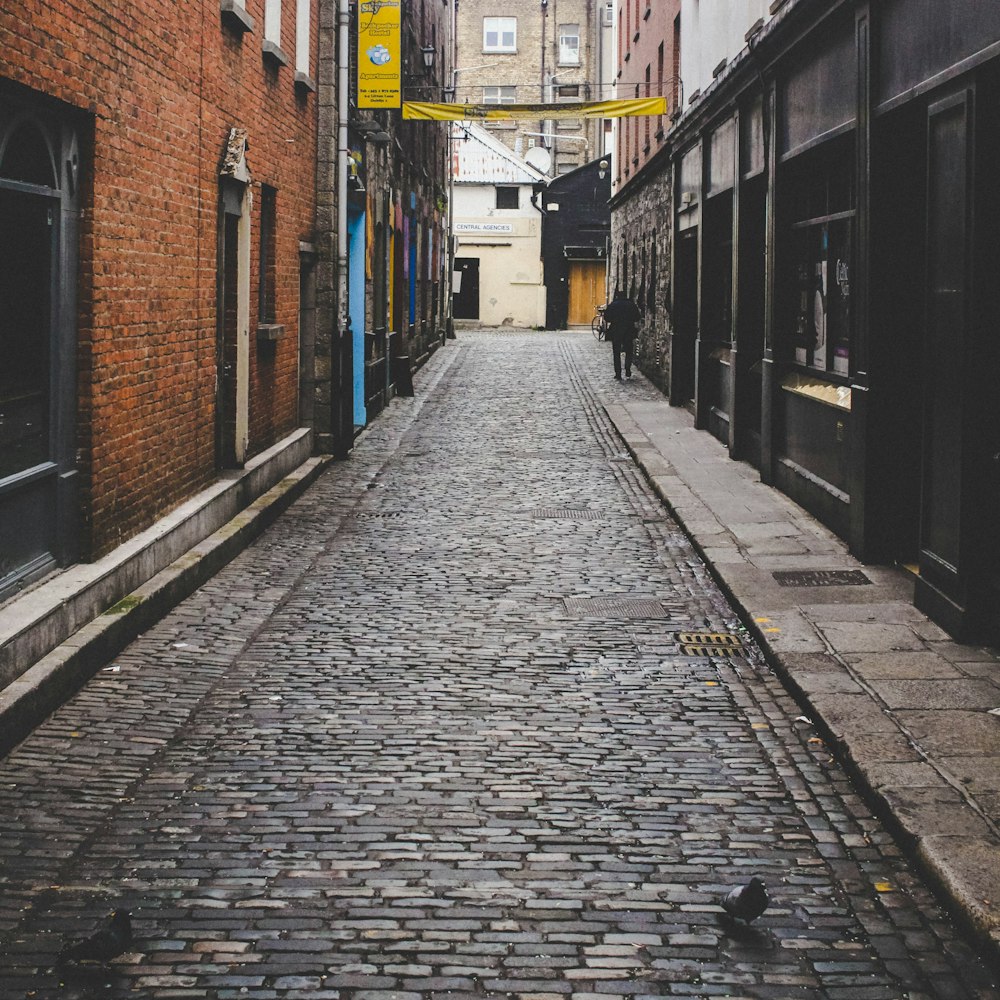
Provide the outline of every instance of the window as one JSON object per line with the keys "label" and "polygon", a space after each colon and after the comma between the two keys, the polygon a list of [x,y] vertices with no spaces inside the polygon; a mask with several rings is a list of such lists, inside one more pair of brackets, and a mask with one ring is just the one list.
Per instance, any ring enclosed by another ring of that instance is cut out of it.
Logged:
{"label": "window", "polygon": [[560,99],[578,99],[580,95],[580,89],[579,85],[575,84],[573,85],[562,85],[557,87],[557,97]]}
{"label": "window", "polygon": [[296,18],[295,68],[297,72],[310,77],[310,14],[311,0],[297,0]]}
{"label": "window", "polygon": [[519,188],[515,186],[496,186],[496,203],[495,207],[498,209],[519,209]]}
{"label": "window", "polygon": [[561,24],[559,28],[559,53],[558,60],[561,65],[578,65],[580,61],[580,36],[578,24]]}
{"label": "window", "polygon": [[273,42],[276,46],[280,46],[281,0],[265,0],[264,23],[264,40]]}
{"label": "window", "polygon": [[513,17],[484,17],[483,22],[483,50],[487,52],[516,52],[516,31],[517,19]]}
{"label": "window", "polygon": [[483,103],[488,104],[512,104],[516,102],[516,86],[488,86],[483,88]]}
{"label": "window", "polygon": [[259,305],[258,324],[263,325],[276,323],[276,189],[262,184],[261,193],[260,223],[259,292]]}

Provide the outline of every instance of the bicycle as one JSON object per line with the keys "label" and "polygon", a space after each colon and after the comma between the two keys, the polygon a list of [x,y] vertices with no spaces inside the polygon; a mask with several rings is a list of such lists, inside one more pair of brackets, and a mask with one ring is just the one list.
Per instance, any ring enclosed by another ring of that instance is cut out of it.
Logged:
{"label": "bicycle", "polygon": [[595,315],[592,320],[591,327],[594,337],[599,341],[605,340],[608,332],[607,324],[604,318],[605,305],[597,305]]}

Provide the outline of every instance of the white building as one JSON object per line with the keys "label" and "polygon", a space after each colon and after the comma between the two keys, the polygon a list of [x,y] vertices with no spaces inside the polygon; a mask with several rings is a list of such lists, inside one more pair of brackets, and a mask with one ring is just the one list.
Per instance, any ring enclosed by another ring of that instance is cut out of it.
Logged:
{"label": "white building", "polygon": [[779,5],[770,0],[682,0],[680,33],[683,41],[680,47],[680,64],[685,106],[707,89],[726,67],[747,45],[746,33],[759,21],[763,24],[772,19],[771,9],[777,10]]}
{"label": "white building", "polygon": [[[541,259],[542,214],[532,201],[534,186],[545,187],[546,175],[513,153],[504,143],[476,123],[456,124],[453,157],[453,236],[455,240],[454,312],[455,321],[475,321],[484,326],[542,327],[545,323],[546,300]],[[548,155],[540,148],[531,156],[540,157]]]}

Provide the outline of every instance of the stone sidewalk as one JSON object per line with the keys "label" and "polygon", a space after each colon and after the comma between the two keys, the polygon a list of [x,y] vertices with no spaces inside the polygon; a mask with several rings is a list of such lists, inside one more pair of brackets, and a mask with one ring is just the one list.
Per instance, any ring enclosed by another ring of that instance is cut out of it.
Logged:
{"label": "stone sidewalk", "polygon": [[[638,383],[611,384],[604,392],[606,411],[658,495],[678,519],[748,623],[774,666],[804,703],[819,732],[835,743],[896,832],[959,915],[997,948],[1000,944],[1000,660],[997,650],[959,644],[912,606],[912,581],[901,569],[864,565],[851,557],[844,543],[776,489],[764,485],[751,465],[730,460],[724,447],[707,432],[694,429],[689,412],[663,402],[637,398]],[[824,573],[831,570],[860,572],[854,585],[825,585]],[[781,570],[806,574],[798,586],[777,580]]]}

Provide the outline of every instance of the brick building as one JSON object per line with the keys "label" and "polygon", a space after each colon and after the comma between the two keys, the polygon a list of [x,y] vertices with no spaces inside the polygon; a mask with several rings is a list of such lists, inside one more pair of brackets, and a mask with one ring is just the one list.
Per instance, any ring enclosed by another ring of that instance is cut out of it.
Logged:
{"label": "brick building", "polygon": [[[452,84],[458,102],[510,103],[571,102],[612,98],[613,37],[611,0],[461,0],[457,15],[457,54]],[[568,173],[606,153],[610,139],[609,120],[575,118],[509,123],[491,122],[487,126],[521,157],[532,147],[543,146],[550,152],[552,176]]]}
{"label": "brick building", "polygon": [[311,308],[299,292],[310,263],[315,209],[317,0],[205,0],[189,5],[102,0],[87,5],[0,1],[0,302],[0,599],[60,564],[102,556],[215,479],[287,439],[299,424],[299,324]]}

